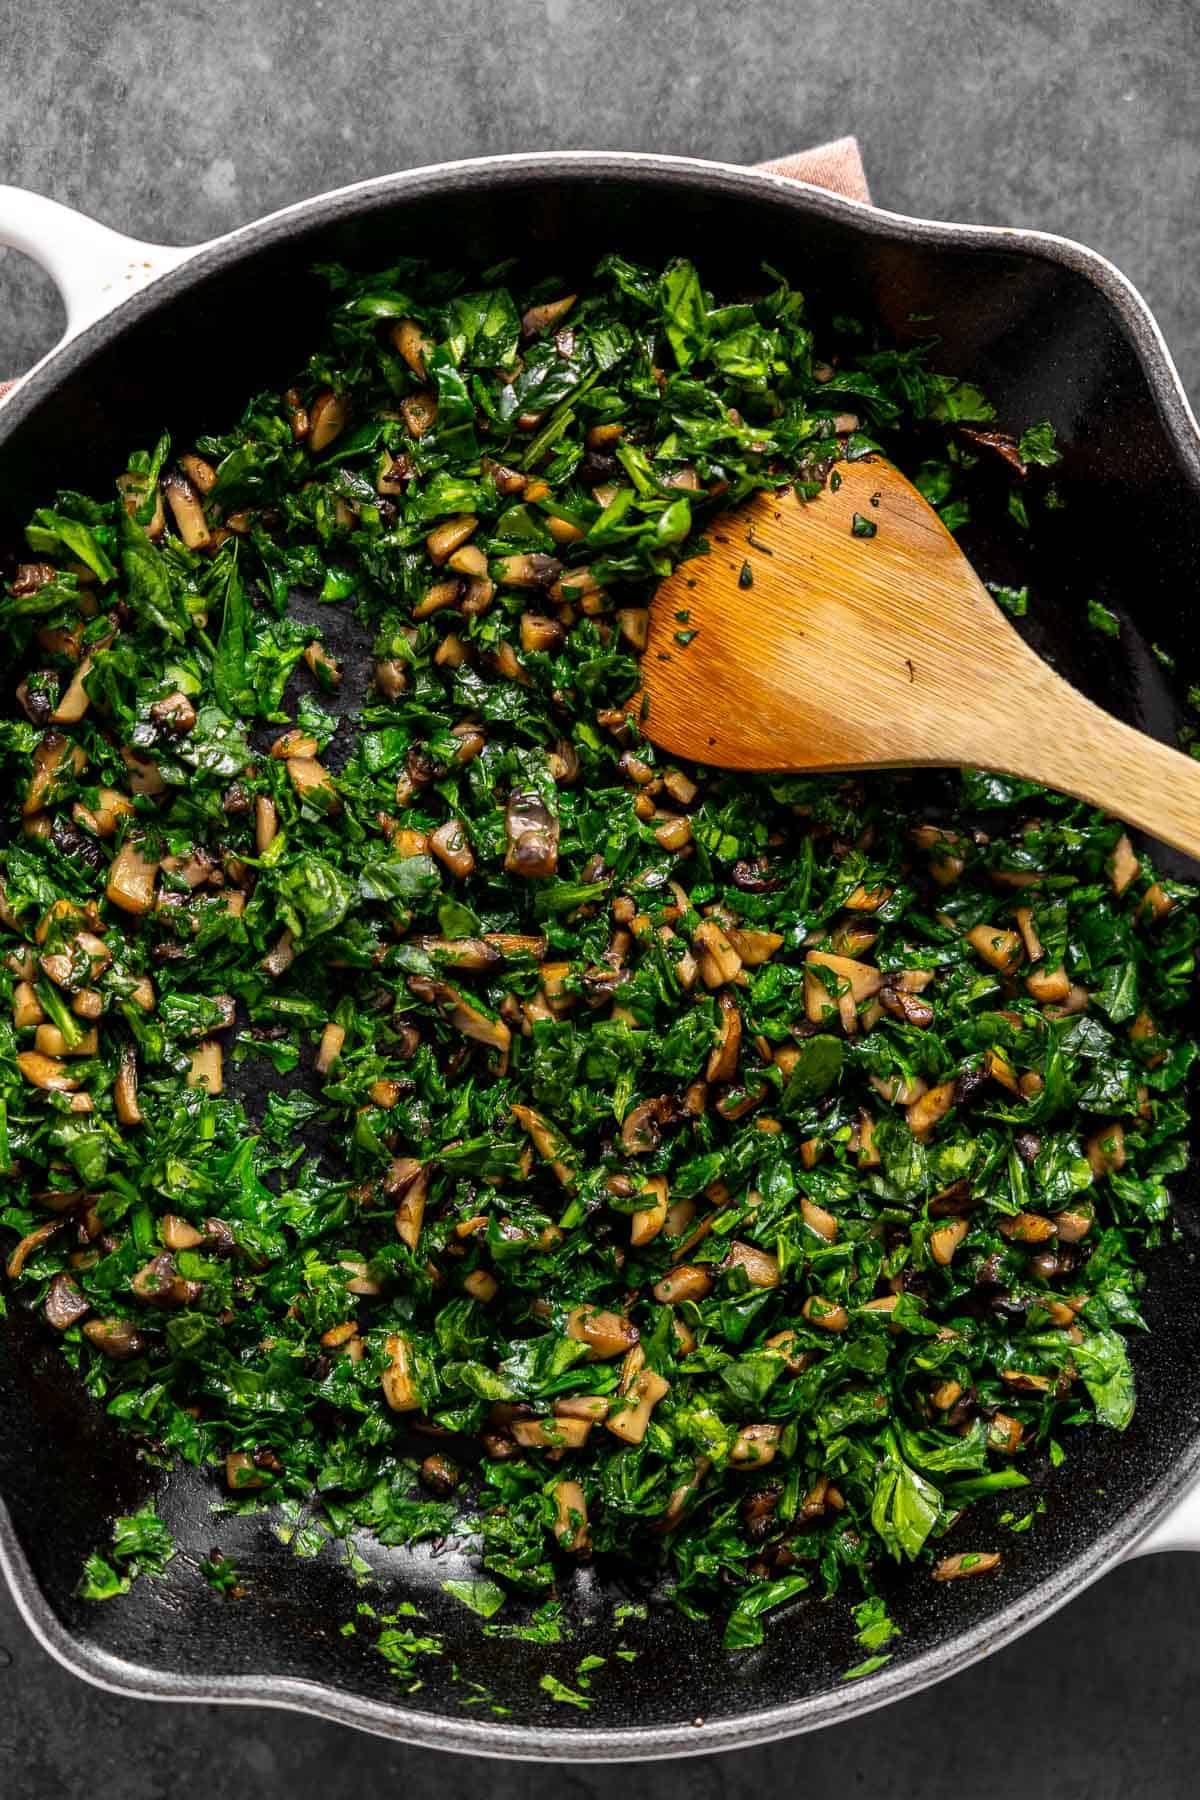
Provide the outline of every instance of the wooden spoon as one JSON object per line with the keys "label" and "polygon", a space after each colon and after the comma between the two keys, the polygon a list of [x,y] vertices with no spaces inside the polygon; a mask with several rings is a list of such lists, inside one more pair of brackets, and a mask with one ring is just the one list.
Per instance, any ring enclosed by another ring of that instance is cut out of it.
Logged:
{"label": "wooden spoon", "polygon": [[669,753],[720,767],[796,773],[962,764],[1012,773],[1087,800],[1194,856],[1200,856],[1200,763],[1114,719],[1070,686],[1029,649],[1004,617],[935,511],[901,473],[880,457],[840,464],[817,499],[801,502],[793,492],[762,494],[712,523],[710,554],[685,561],[656,591],[642,666],[643,693],[631,703],[651,741]]}

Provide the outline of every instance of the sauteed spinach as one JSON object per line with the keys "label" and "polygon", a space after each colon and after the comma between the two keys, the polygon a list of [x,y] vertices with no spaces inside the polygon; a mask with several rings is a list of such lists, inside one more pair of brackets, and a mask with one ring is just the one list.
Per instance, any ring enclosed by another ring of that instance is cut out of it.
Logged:
{"label": "sauteed spinach", "polygon": [[[719,1613],[731,1648],[757,1643],[772,1607],[847,1584],[865,1649],[880,1652],[892,1633],[870,1575],[881,1559],[919,1561],[941,1581],[994,1569],[1002,1546],[972,1505],[1061,1460],[1073,1425],[1128,1425],[1145,1255],[1170,1231],[1167,1181],[1185,1165],[1183,1082],[1196,1050],[1174,1023],[1193,983],[1197,921],[1192,891],[1158,877],[1115,822],[1027,783],[980,773],[853,780],[730,776],[665,760],[629,709],[655,580],[703,545],[713,515],[763,486],[814,504],[839,461],[885,449],[959,527],[972,481],[1012,486],[1013,530],[1048,500],[1057,450],[1044,421],[1010,438],[977,388],[930,370],[929,346],[889,348],[851,320],[831,320],[816,349],[802,295],[768,271],[764,297],[716,304],[687,262],[651,270],[607,256],[582,292],[493,270],[478,283],[410,261],[368,276],[330,267],[331,329],[292,388],[256,395],[232,431],[135,454],[108,496],[66,491],[35,515],[0,604],[21,713],[0,726],[4,776],[0,1145],[11,1301],[40,1310],[93,1397],[159,1461],[218,1465],[229,1506],[280,1506],[306,1548],[364,1529],[391,1546],[455,1533],[475,1545],[490,1612],[512,1595],[541,1602],[579,1559],[603,1555],[655,1574],[688,1617]],[[122,1523],[113,1560],[93,1559],[87,1592],[114,1593],[167,1554],[152,1513]],[[209,1578],[236,1593],[236,1572],[214,1559]]]}

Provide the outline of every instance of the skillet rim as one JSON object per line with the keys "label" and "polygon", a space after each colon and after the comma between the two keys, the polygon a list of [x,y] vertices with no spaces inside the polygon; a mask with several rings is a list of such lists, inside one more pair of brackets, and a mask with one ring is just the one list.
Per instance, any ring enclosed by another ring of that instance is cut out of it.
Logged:
{"label": "skillet rim", "polygon": [[[286,1675],[188,1677],[131,1663],[77,1640],[64,1628],[42,1594],[0,1497],[0,1566],[24,1622],[44,1649],[69,1671],[105,1691],[160,1701],[259,1705],[304,1712],[419,1747],[512,1760],[603,1762],[658,1760],[750,1747],[857,1717],[944,1680],[1025,1633],[1123,1560],[1200,1475],[1199,1433],[1141,1500],[1130,1505],[1100,1534],[1017,1600],[949,1640],[854,1685],[704,1724],[622,1728],[522,1726],[417,1712]],[[184,261],[46,355],[0,404],[0,451],[41,399],[75,374],[94,352],[138,325],[198,283],[287,240],[296,224],[333,223],[475,184],[495,190],[579,174],[669,189],[707,187],[730,195],[772,199],[796,214],[832,218],[872,236],[931,246],[1017,251],[1078,274],[1100,291],[1136,356],[1181,471],[1200,501],[1200,428],[1158,323],[1134,284],[1107,258],[1072,239],[1036,230],[934,221],[892,212],[769,172],[702,159],[608,150],[522,153],[441,163],[363,181],[300,201],[198,247]]]}

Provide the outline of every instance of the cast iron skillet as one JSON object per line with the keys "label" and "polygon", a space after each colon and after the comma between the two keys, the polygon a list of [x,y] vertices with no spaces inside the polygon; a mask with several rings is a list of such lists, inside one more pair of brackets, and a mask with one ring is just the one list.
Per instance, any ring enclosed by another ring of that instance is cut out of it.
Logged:
{"label": "cast iron skillet", "polygon": [[[606,248],[654,258],[688,253],[722,289],[753,284],[764,259],[798,282],[817,309],[878,315],[898,340],[940,334],[940,366],[980,381],[1011,425],[1051,417],[1066,453],[1058,482],[1068,506],[1040,518],[1025,553],[1002,555],[983,528],[967,546],[985,576],[1033,585],[1030,637],[1068,677],[1119,715],[1171,741],[1187,687],[1200,671],[1192,591],[1200,557],[1200,439],[1159,334],[1143,303],[1108,263],[1074,244],[1037,235],[900,219],[778,178],[693,161],[604,153],[503,158],[415,171],[321,197],[208,246],[52,355],[0,409],[0,544],[12,544],[27,513],[62,484],[101,487],[167,424],[179,447],[200,427],[224,428],[254,388],[281,383],[319,331],[324,296],[310,265],[332,257],[371,267],[407,251],[479,266],[515,252],[544,269],[583,270]],[[600,1760],[661,1757],[744,1745],[852,1717],[951,1673],[1030,1627],[1122,1557],[1187,1488],[1200,1463],[1200,1276],[1196,1175],[1175,1183],[1181,1241],[1154,1256],[1146,1308],[1153,1334],[1133,1346],[1141,1401],[1127,1433],[1078,1432],[1060,1473],[1030,1465],[1046,1508],[1033,1531],[1014,1537],[981,1511],[968,1547],[1003,1544],[1003,1570],[989,1580],[937,1587],[924,1572],[889,1577],[889,1604],[904,1632],[892,1661],[875,1676],[845,1685],[840,1676],[860,1658],[843,1605],[804,1600],[773,1626],[763,1649],[727,1658],[714,1633],[653,1602],[644,1621],[609,1624],[610,1602],[637,1589],[601,1566],[579,1572],[564,1595],[573,1641],[550,1648],[484,1637],[476,1618],[440,1591],[460,1557],[362,1547],[384,1582],[368,1595],[382,1611],[415,1599],[448,1646],[414,1696],[401,1695],[366,1633],[339,1634],[362,1596],[336,1548],[299,1560],[261,1519],[208,1520],[221,1489],[213,1475],[188,1472],[163,1482],[90,1404],[41,1324],[12,1306],[0,1332],[0,1557],[23,1612],[48,1649],[85,1678],[139,1696],[292,1706],[420,1745],[499,1755]],[[87,1605],[74,1596],[84,1556],[107,1537],[107,1520],[155,1496],[183,1543],[201,1552],[219,1539],[246,1575],[247,1597],[233,1604],[214,1593],[185,1558],[117,1604]],[[591,1711],[573,1712],[538,1687],[546,1671],[573,1685],[578,1659],[622,1642],[641,1653],[634,1662],[612,1657],[594,1683]],[[1102,598],[1124,623],[1120,649],[1079,627],[1087,596]],[[509,1714],[467,1704],[477,1681]],[[1149,652],[1152,642],[1175,658],[1173,674]]]}

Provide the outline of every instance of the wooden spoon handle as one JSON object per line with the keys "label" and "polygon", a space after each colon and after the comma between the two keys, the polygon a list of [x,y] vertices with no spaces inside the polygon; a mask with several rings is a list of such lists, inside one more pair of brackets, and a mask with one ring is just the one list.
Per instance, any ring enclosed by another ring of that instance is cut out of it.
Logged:
{"label": "wooden spoon handle", "polygon": [[1083,799],[1200,860],[1200,762],[1121,722],[1082,695],[1045,665],[1038,663],[1036,679],[1028,685],[1020,735],[1003,762],[1008,771]]}

